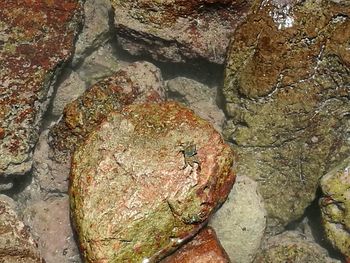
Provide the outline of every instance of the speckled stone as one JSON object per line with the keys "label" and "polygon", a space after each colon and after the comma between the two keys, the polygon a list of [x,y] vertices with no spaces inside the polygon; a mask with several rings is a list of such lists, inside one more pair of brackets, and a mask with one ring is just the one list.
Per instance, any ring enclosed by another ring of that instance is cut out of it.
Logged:
{"label": "speckled stone", "polygon": [[31,159],[33,148],[38,138],[38,133],[43,113],[47,106],[49,90],[54,81],[59,69],[66,60],[70,58],[73,50],[74,39],[77,33],[79,23],[81,19],[81,3],[77,0],[55,0],[51,1],[34,0],[30,1],[0,1],[0,157],[0,176],[7,176],[23,174],[31,169]]}
{"label": "speckled stone", "polygon": [[231,169],[233,162],[233,154],[229,146],[225,144],[220,134],[207,122],[197,116],[190,110],[175,102],[138,104],[127,106],[120,113],[115,112],[108,115],[107,119],[88,135],[84,142],[78,146],[73,156],[71,173],[70,196],[72,218],[79,237],[79,245],[86,262],[156,262],[193,235],[201,228],[215,208],[225,200],[233,184],[234,176]]}
{"label": "speckled stone", "polygon": [[157,60],[164,61],[183,62],[190,59],[202,58],[214,63],[223,64],[225,58],[230,36],[237,26],[246,16],[252,1],[238,0],[173,0],[169,1],[147,0],[126,1],[122,0],[111,0],[115,14],[114,21],[117,33],[119,44],[126,50],[134,55],[146,54],[150,55]]}
{"label": "speckled stone", "polygon": [[51,128],[49,135],[49,143],[53,151],[53,158],[60,162],[70,160],[70,154],[75,148],[77,144],[87,136],[87,134],[103,121],[109,113],[114,110],[119,110],[124,106],[133,103],[139,103],[151,101],[163,101],[165,97],[163,80],[159,69],[152,64],[147,62],[136,62],[118,71],[113,75],[97,83],[88,89],[78,98],[66,106],[64,110],[63,117],[58,123]]}
{"label": "speckled stone", "polygon": [[259,182],[259,190],[263,197],[268,214],[268,231],[281,231],[286,224],[301,217],[305,209],[314,199],[320,177],[340,161],[350,155],[350,116],[349,112],[350,104],[349,74],[350,56],[349,48],[350,30],[350,6],[343,1],[313,0],[301,1],[283,0],[264,1],[234,33],[228,55],[223,93],[226,99],[227,125],[224,131],[226,139],[232,142],[233,146],[239,157],[238,172],[252,177]]}
{"label": "speckled stone", "polygon": [[181,247],[174,253],[160,262],[163,263],[229,263],[230,261],[227,254],[222,247],[216,235],[214,230],[210,227],[205,227],[189,242]]}
{"label": "speckled stone", "polygon": [[347,158],[338,166],[322,177],[320,184],[323,192],[323,197],[321,198],[319,203],[321,208],[323,223],[325,229],[326,235],[335,248],[342,252],[345,256],[350,258],[350,158]]}
{"label": "speckled stone", "polygon": [[29,227],[25,225],[19,218],[15,210],[15,205],[13,200],[6,196],[0,194],[0,262],[9,263],[44,263],[44,262],[40,255],[37,245],[29,231]]}

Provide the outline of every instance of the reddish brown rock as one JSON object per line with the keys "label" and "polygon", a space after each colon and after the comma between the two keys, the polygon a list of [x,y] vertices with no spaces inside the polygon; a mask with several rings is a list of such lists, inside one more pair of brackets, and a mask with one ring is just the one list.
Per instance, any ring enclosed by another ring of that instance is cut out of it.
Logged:
{"label": "reddish brown rock", "polygon": [[87,262],[156,262],[193,235],[201,228],[215,208],[225,200],[235,179],[231,169],[233,162],[233,154],[229,146],[224,143],[222,138],[209,123],[195,115],[192,111],[173,102],[160,104],[152,103],[126,106],[120,113],[116,112],[109,114],[106,120],[91,132],[83,143],[79,145],[74,153],[72,163],[70,191],[71,213],[78,234],[81,251]]}
{"label": "reddish brown rock", "polygon": [[50,1],[33,0],[29,1],[0,1],[0,136],[0,176],[7,176],[15,174],[23,174],[31,169],[31,158],[33,147],[38,138],[38,131],[43,113],[47,107],[48,92],[60,67],[71,56],[73,49],[73,41],[78,29],[78,23],[81,19],[81,5],[79,0],[56,0]]}
{"label": "reddish brown rock", "polygon": [[164,92],[164,84],[159,69],[152,64],[147,62],[136,62],[118,71],[114,75],[99,82],[92,86],[80,97],[67,105],[64,110],[63,117],[51,130],[49,135],[50,139],[50,145],[53,149],[55,153],[55,159],[62,161],[69,159],[70,154],[75,148],[79,141],[86,137],[89,132],[102,122],[109,113],[114,110],[119,110],[124,106],[133,103],[137,103],[153,101],[163,101],[165,97]]}
{"label": "reddish brown rock", "polygon": [[155,59],[163,61],[169,60],[176,62],[182,62],[191,59],[203,58],[211,62],[223,64],[230,36],[237,26],[245,17],[248,12],[252,1],[248,0],[193,0],[189,1],[179,0],[168,1],[146,0],[127,1],[119,0],[112,0],[112,4],[115,14],[115,25],[117,32],[118,40],[122,47],[133,55],[146,54],[150,55]]}
{"label": "reddish brown rock", "polygon": [[226,263],[230,262],[228,256],[222,247],[218,240],[214,230],[210,227],[206,227],[197,234],[191,241],[184,245],[173,254],[161,261],[161,263]]}
{"label": "reddish brown rock", "polygon": [[9,263],[44,263],[37,248],[37,245],[29,231],[29,227],[23,224],[23,222],[19,220],[18,216],[15,210],[13,200],[6,196],[0,195],[0,262]]}

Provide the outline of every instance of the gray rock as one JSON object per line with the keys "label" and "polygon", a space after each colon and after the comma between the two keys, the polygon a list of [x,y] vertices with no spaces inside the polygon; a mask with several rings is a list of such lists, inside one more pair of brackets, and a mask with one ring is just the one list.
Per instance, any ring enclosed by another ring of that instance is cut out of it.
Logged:
{"label": "gray rock", "polygon": [[110,16],[112,13],[112,9],[111,4],[109,0],[86,0],[84,4],[84,26],[81,32],[75,45],[75,53],[72,61],[72,65],[75,66],[80,63],[91,53],[106,42],[107,42],[110,37],[110,29],[109,25],[110,21]]}
{"label": "gray rock", "polygon": [[69,210],[69,202],[68,195],[64,195],[59,197],[51,197],[45,200],[40,200],[30,203],[24,212],[24,220],[31,228],[43,257],[46,263],[79,263],[81,262],[78,249],[76,245],[70,223]]}
{"label": "gray rock", "polygon": [[259,191],[263,196],[268,214],[268,224],[270,232],[280,232],[287,223],[301,218],[305,209],[314,199],[319,179],[341,160],[350,155],[350,107],[349,72],[350,58],[348,50],[348,41],[350,37],[350,8],[330,1],[290,1],[278,0],[265,2],[262,6],[247,18],[246,22],[234,32],[228,56],[225,76],[224,91],[228,121],[224,132],[226,139],[232,142],[239,159],[238,172],[251,176],[259,183]]}
{"label": "gray rock", "polygon": [[213,216],[209,222],[209,225],[214,228],[220,241],[220,242],[228,254],[232,262],[243,263],[248,263],[252,262],[260,246],[264,233],[266,225],[266,213],[262,198],[257,191],[258,184],[247,176],[237,176],[236,181],[226,201],[223,205]]}
{"label": "gray rock", "polygon": [[320,204],[323,220],[322,221],[325,231],[327,237],[333,245],[347,257],[350,258],[350,157],[343,161],[340,165],[336,167],[322,177],[320,184],[323,192],[323,196],[320,200],[319,204]]}
{"label": "gray rock", "polygon": [[63,112],[64,107],[70,102],[78,97],[84,92],[86,87],[85,83],[74,70],[67,69],[65,73],[67,77],[64,80],[58,87],[54,98],[52,104],[52,109],[51,114],[55,116],[60,116]]}
{"label": "gray rock", "polygon": [[36,244],[30,232],[28,227],[19,219],[17,214],[15,210],[15,205],[14,201],[10,198],[1,194],[0,197],[0,262],[9,263],[41,263],[43,262]]}
{"label": "gray rock", "polygon": [[296,231],[286,231],[286,232],[270,238],[266,241],[254,261],[254,263],[283,263],[287,262],[300,263],[340,263],[340,261],[333,259],[329,257],[327,251],[312,240],[307,238],[302,234]]}
{"label": "gray rock", "polygon": [[217,130],[221,132],[225,117],[223,112],[216,104],[217,88],[210,88],[207,86],[194,80],[182,77],[177,77],[166,82],[166,86],[167,96],[169,99],[178,101],[184,103],[188,107],[195,111],[196,114],[212,123]]}

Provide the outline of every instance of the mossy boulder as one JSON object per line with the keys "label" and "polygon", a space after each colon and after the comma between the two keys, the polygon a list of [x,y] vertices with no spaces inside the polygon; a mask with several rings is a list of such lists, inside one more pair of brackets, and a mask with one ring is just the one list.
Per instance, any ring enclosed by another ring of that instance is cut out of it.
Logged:
{"label": "mossy boulder", "polygon": [[349,110],[350,106],[349,74],[350,56],[348,51],[350,35],[350,7],[347,1],[340,2],[324,0],[320,1],[309,0],[305,1],[276,1],[262,3],[234,33],[228,54],[223,93],[225,97],[228,120],[224,133],[227,140],[231,141],[239,157],[238,174],[249,175],[259,182],[259,190],[264,198],[268,216],[268,225],[281,227],[300,217],[306,208],[314,198],[320,177],[340,161],[350,154],[350,142],[349,138],[350,120]]}
{"label": "mossy boulder", "polygon": [[78,235],[82,254],[87,262],[155,262],[172,251],[193,235],[205,224],[207,219],[226,198],[233,184],[234,175],[231,169],[234,156],[229,146],[224,143],[222,137],[210,124],[176,102],[160,103],[152,103],[126,106],[121,112],[113,112],[87,136],[86,140],[77,147],[72,159],[71,182],[69,191],[72,217]]}

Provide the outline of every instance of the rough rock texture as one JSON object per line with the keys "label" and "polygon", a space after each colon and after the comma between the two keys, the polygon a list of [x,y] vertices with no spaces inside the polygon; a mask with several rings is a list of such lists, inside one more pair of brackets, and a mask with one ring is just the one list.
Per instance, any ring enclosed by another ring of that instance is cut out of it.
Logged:
{"label": "rough rock texture", "polygon": [[184,245],[173,254],[161,261],[161,263],[226,263],[230,262],[230,261],[226,253],[220,244],[213,229],[209,227],[206,227],[199,232],[191,241]]}
{"label": "rough rock texture", "polygon": [[221,243],[224,248],[233,262],[246,263],[252,262],[261,244],[266,225],[266,213],[262,199],[262,198],[257,192],[257,183],[248,177],[240,175],[237,175],[237,179],[226,201],[223,205],[213,216],[209,222],[209,225],[214,228]]}
{"label": "rough rock texture", "polygon": [[79,237],[81,251],[87,262],[103,261],[108,262],[154,262],[160,259],[193,235],[200,229],[217,206],[225,200],[232,186],[234,178],[231,168],[233,161],[233,154],[229,146],[224,143],[222,138],[209,123],[198,117],[191,111],[174,102],[168,103],[149,103],[126,106],[121,112],[111,113],[105,121],[89,134],[83,144],[80,144],[73,155],[70,191],[72,217]]}
{"label": "rough rock texture", "polygon": [[350,258],[350,158],[347,158],[344,162],[322,177],[321,182],[321,186],[324,197],[320,199],[319,203],[321,208],[324,228],[325,228],[326,235],[333,245],[338,249],[346,256]]}
{"label": "rough rock texture", "polygon": [[79,76],[76,72],[71,70],[72,69],[68,69],[63,72],[68,77],[64,79],[64,80],[58,87],[54,98],[52,104],[51,114],[55,116],[60,116],[63,112],[64,107],[70,102],[77,98],[85,91],[86,87],[85,83]]}
{"label": "rough rock texture", "polygon": [[80,97],[65,107],[63,118],[56,125],[51,128],[50,135],[50,144],[54,151],[55,159],[59,161],[64,161],[69,159],[70,154],[75,148],[78,143],[105,118],[108,113],[114,110],[120,110],[122,106],[134,103],[138,103],[150,101],[161,101],[165,98],[163,81],[159,69],[150,63],[146,62],[136,62],[117,72],[112,76],[97,83],[90,88]]}
{"label": "rough rock texture", "polygon": [[13,200],[6,196],[0,194],[0,262],[9,263],[42,263],[44,262],[41,257],[37,248],[37,246],[29,231],[28,227],[24,225],[22,221],[20,221],[15,210],[15,205]]}
{"label": "rough rock texture", "polygon": [[223,111],[217,106],[216,101],[216,90],[194,80],[182,77],[177,77],[166,82],[166,87],[167,97],[172,99],[184,103],[188,107],[192,109],[196,114],[212,123],[217,130],[221,131],[225,118]]}
{"label": "rough rock texture", "polygon": [[310,240],[303,235],[295,231],[288,231],[278,235],[270,238],[264,245],[261,250],[255,258],[254,263],[283,263],[287,262],[300,263],[311,263],[315,262],[322,263],[340,263],[340,261],[333,259],[328,257],[327,251],[316,243]]}
{"label": "rough rock texture", "polygon": [[79,35],[78,39],[75,46],[75,51],[72,63],[73,66],[75,66],[81,62],[92,51],[96,49],[104,43],[110,38],[110,16],[112,13],[112,9],[111,4],[109,0],[86,0],[84,4],[84,25],[82,31]]}
{"label": "rough rock texture", "polygon": [[71,263],[80,262],[79,251],[75,242],[72,229],[71,228],[69,214],[69,202],[68,195],[64,195],[63,197],[58,196],[56,197],[51,197],[46,200],[41,200],[31,203],[24,212],[25,215],[24,220],[30,227],[35,238],[39,246],[39,248],[46,263]]}
{"label": "rough rock texture", "polygon": [[70,57],[73,49],[73,41],[78,29],[78,23],[81,19],[80,12],[81,7],[79,0],[47,1],[35,0],[31,1],[0,1],[0,157],[0,176],[6,176],[22,174],[31,169],[31,158],[33,147],[37,140],[42,113],[46,109],[48,92],[60,65]]}
{"label": "rough rock texture", "polygon": [[350,76],[349,72],[350,58],[349,48],[350,30],[350,6],[344,2],[324,1],[281,1],[266,2],[235,31],[229,51],[223,92],[226,99],[226,110],[229,118],[225,131],[226,138],[233,143],[239,157],[238,173],[246,174],[253,177],[260,182],[260,192],[264,198],[269,217],[268,224],[282,226],[302,215],[305,208],[314,198],[319,178],[340,161],[350,154],[350,111],[349,91]]}
{"label": "rough rock texture", "polygon": [[119,42],[124,49],[134,55],[145,54],[151,55],[154,59],[163,61],[168,60],[175,62],[183,62],[189,59],[198,58],[203,58],[215,63],[223,64],[230,36],[239,23],[247,14],[251,1],[239,0],[192,0],[188,1],[180,0],[163,1],[153,0],[138,0],[134,1],[112,0],[112,4],[115,14],[115,25],[117,32]]}

